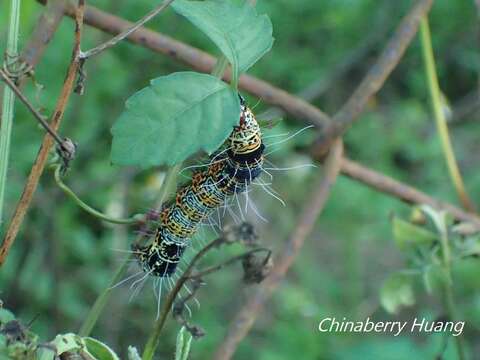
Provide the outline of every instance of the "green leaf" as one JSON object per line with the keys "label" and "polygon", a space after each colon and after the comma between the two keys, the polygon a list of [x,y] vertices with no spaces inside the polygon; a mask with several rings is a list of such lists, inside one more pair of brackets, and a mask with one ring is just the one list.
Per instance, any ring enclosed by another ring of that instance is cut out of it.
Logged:
{"label": "green leaf", "polygon": [[436,234],[419,226],[413,224],[409,222],[403,220],[397,217],[393,217],[393,233],[395,241],[400,250],[404,250],[412,247],[418,245],[429,245],[436,241],[438,237]]}
{"label": "green leaf", "polygon": [[415,301],[414,296],[412,283],[413,279],[411,274],[399,273],[393,273],[384,283],[380,292],[380,301],[385,310],[390,313],[396,313],[402,305],[409,306],[413,305]]}
{"label": "green leaf", "polygon": [[189,333],[186,333],[186,329],[182,326],[177,335],[176,345],[175,356],[175,360],[187,360],[190,350],[191,345],[192,337]]}
{"label": "green leaf", "polygon": [[177,0],[171,5],[177,13],[185,17],[209,37],[218,47],[232,65],[234,74],[238,79],[238,74],[245,71],[249,68],[271,49],[273,42],[271,22],[267,15],[258,15],[254,7],[245,2],[241,6],[237,6],[228,1],[195,1]]}
{"label": "green leaf", "polygon": [[93,338],[89,337],[82,338],[85,343],[88,353],[92,355],[95,359],[100,360],[119,360],[118,356],[115,353],[112,349],[105,344]]}
{"label": "green leaf", "polygon": [[238,95],[227,84],[212,76],[193,72],[180,72],[152,80],[150,86],[139,91],[129,98],[126,103],[126,108],[114,125],[112,129],[113,138],[111,158],[113,163],[121,165],[138,165],[143,167],[154,166],[164,164],[172,165],[182,161],[199,150],[203,150],[210,153],[217,149],[231,132],[234,125],[239,124],[240,106]]}

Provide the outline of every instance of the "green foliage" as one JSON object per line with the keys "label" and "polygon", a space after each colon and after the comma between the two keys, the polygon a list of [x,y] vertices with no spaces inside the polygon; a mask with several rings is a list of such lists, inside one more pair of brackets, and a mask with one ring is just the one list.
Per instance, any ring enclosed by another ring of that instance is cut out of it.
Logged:
{"label": "green foliage", "polygon": [[271,49],[273,43],[272,30],[272,24],[267,15],[257,15],[256,9],[245,1],[242,6],[236,6],[228,1],[197,1],[177,0],[172,5],[176,12],[185,17],[208,36],[218,47],[232,65],[234,78],[238,79],[239,73],[246,71],[266,53]]}
{"label": "green foliage", "polygon": [[231,131],[233,125],[238,122],[240,107],[238,96],[223,82],[212,76],[191,72],[181,72],[151,80],[150,86],[139,91],[129,98],[126,103],[126,109],[112,128],[113,139],[112,150],[112,163],[124,165],[134,165],[146,167],[164,164],[172,165],[182,161],[199,150],[204,150],[209,153],[213,152],[225,139]]}

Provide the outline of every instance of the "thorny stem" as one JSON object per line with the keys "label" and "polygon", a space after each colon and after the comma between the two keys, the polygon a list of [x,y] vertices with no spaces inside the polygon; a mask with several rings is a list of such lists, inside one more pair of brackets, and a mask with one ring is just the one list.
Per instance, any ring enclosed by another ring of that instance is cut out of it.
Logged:
{"label": "thorny stem", "polygon": [[[4,88],[3,102],[0,126],[0,225],[2,224],[4,199],[7,179],[7,173],[9,157],[10,142],[14,112],[14,92],[9,88]],[[20,8],[21,0],[12,0],[11,3],[9,29],[7,47],[7,57],[13,57],[17,55],[18,41],[19,26]]]}
{"label": "thorny stem", "polygon": [[454,185],[463,207],[471,212],[475,211],[474,206],[467,194],[465,187],[455,156],[452,146],[444,112],[442,108],[441,91],[439,85],[435,67],[435,63],[431,40],[431,36],[427,17],[426,16],[421,20],[420,27],[421,42],[426,74],[435,119],[442,146],[450,177]]}
{"label": "thorny stem", "polygon": [[49,125],[46,121],[44,116],[38,112],[25,96],[15,84],[1,68],[0,70],[0,75],[8,86],[13,92],[24,104],[47,132],[55,139],[59,146],[62,146],[63,141],[60,137]]}
{"label": "thorny stem", "polygon": [[85,60],[92,56],[96,55],[114,46],[119,42],[129,36],[152,19],[170,5],[174,0],[165,0],[162,4],[147,14],[141,19],[137,22],[131,27],[124,31],[120,33],[111,39],[91,49],[80,54],[80,59]]}
{"label": "thorny stem", "polygon": [[69,196],[84,210],[90,214],[105,221],[112,223],[119,224],[136,224],[144,219],[144,215],[136,215],[130,218],[121,219],[113,218],[98,211],[88,205],[79,198],[61,179],[61,165],[55,165],[54,177],[57,184],[65,193]]}

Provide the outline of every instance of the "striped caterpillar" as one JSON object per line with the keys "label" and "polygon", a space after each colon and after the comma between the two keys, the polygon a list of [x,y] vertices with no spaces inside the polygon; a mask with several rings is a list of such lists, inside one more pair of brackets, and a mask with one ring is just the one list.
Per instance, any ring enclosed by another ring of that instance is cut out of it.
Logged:
{"label": "striped caterpillar", "polygon": [[156,228],[152,243],[146,246],[134,246],[134,251],[141,266],[146,273],[159,277],[169,277],[174,274],[181,257],[189,243],[189,239],[196,233],[200,224],[231,196],[246,191],[249,184],[261,174],[265,147],[263,143],[260,128],[251,110],[247,107],[244,99],[240,96],[241,111],[239,123],[229,136],[221,150],[213,156],[210,164],[206,170],[194,174],[191,181],[177,192],[175,199],[164,207],[160,213],[159,220],[160,225]]}

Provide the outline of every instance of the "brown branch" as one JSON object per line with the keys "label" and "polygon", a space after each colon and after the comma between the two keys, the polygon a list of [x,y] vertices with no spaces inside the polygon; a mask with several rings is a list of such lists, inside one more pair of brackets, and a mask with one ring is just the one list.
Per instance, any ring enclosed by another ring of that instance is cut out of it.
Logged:
{"label": "brown branch", "polygon": [[353,123],[364,108],[370,98],[377,93],[393,70],[398,64],[409,45],[417,32],[421,20],[428,12],[433,4],[433,0],[418,0],[409,12],[402,20],[376,62],[371,68],[354,92],[342,108],[335,114],[330,125],[322,131],[320,138],[316,142],[316,153],[321,154],[326,152],[334,138],[344,133]]}
{"label": "brown branch", "polygon": [[[44,138],[36,159],[33,165],[19,202],[16,208],[8,229],[0,249],[0,266],[3,264],[15,239],[32,199],[40,177],[46,164],[49,152],[54,142],[52,137],[47,133]],[[50,123],[50,127],[55,131],[57,131],[61,121],[71,93],[79,66],[79,62],[80,44],[82,31],[84,8],[84,0],[79,0],[75,13],[74,46],[71,61],[68,68],[66,77],[53,114]]]}
{"label": "brown branch", "polygon": [[445,210],[452,214],[458,220],[470,222],[480,229],[480,218],[476,215],[467,212],[451,204],[436,199],[412,187],[402,183],[382,174],[366,168],[360,164],[346,158],[343,158],[341,166],[341,172],[351,178],[366,184],[376,190],[391,195],[408,203],[419,204],[426,204],[438,210]]}
{"label": "brown branch", "polygon": [[332,186],[335,182],[340,169],[343,149],[341,140],[337,140],[333,145],[326,160],[325,173],[317,185],[314,186],[314,193],[311,199],[302,211],[297,225],[286,244],[280,256],[274,261],[274,265],[269,276],[260,284],[253,294],[249,295],[247,302],[237,314],[230,325],[224,340],[217,350],[214,356],[214,360],[223,360],[230,359],[240,342],[247,334],[265,303],[278,286],[301,249],[307,236],[310,234],[319,215],[322,211],[330,193]]}
{"label": "brown branch", "polygon": [[[256,95],[272,105],[280,107],[290,114],[296,117],[321,128],[329,123],[329,117],[316,107],[301,99],[260,79],[247,75],[242,75],[239,80],[239,86],[246,91]],[[216,62],[215,58],[209,54],[194,47],[188,45],[157,32],[143,28],[140,28],[126,38],[131,42],[140,45],[155,52],[163,54],[188,65],[199,72],[210,73],[214,67]],[[85,12],[85,23],[111,34],[118,34],[130,28],[133,23],[100,10],[92,6],[87,6]],[[66,8],[66,14],[72,17],[74,8],[69,2]],[[229,81],[231,73],[227,70],[224,78]]]}

